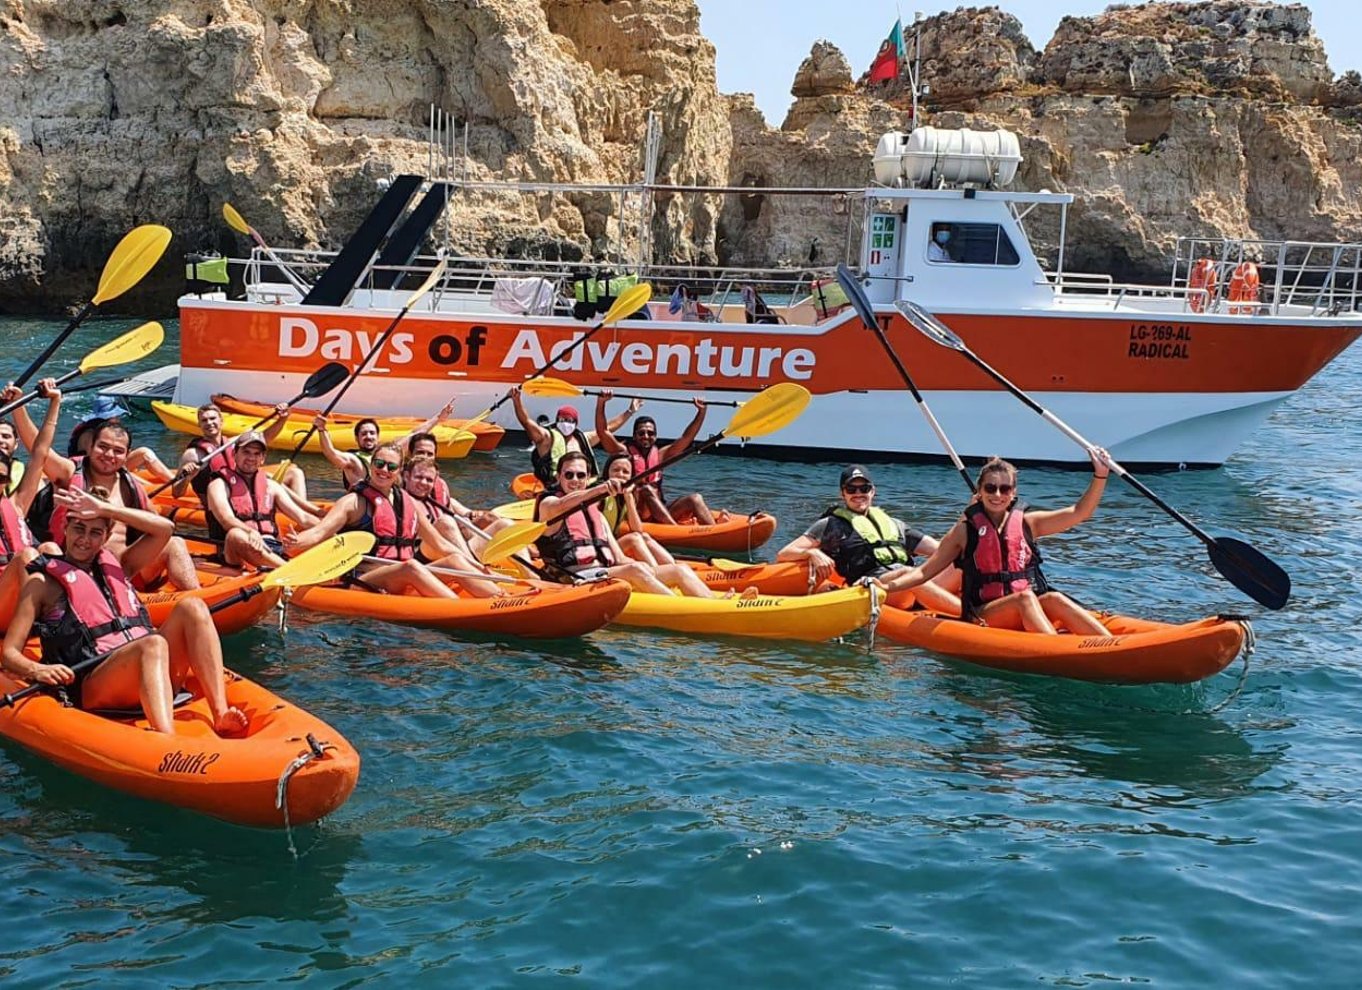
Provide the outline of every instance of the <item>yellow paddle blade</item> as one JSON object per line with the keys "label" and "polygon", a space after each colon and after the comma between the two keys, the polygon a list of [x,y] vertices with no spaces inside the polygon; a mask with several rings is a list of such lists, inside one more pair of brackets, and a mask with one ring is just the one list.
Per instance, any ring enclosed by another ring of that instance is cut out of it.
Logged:
{"label": "yellow paddle blade", "polygon": [[308,550],[267,574],[261,583],[263,587],[297,586],[324,583],[335,579],[352,570],[373,547],[376,541],[374,533],[353,531],[340,534]]}
{"label": "yellow paddle blade", "polygon": [[541,376],[527,380],[522,387],[523,394],[539,397],[579,397],[583,395],[582,390],[566,381],[555,377]]}
{"label": "yellow paddle blade", "polygon": [[409,309],[427,293],[436,283],[442,279],[446,271],[448,264],[447,259],[442,259],[418,288],[410,295],[403,309]]}
{"label": "yellow paddle blade", "polygon": [[526,520],[505,528],[492,539],[483,550],[481,558],[484,562],[489,563],[505,559],[534,543],[546,531],[545,523]]}
{"label": "yellow paddle blade", "polygon": [[79,369],[83,373],[93,369],[117,366],[137,360],[155,351],[164,340],[164,330],[159,322],[148,322],[87,354],[80,364]]}
{"label": "yellow paddle blade", "polygon": [[708,566],[724,572],[735,572],[747,570],[757,565],[742,562],[726,558],[711,558],[708,562]]}
{"label": "yellow paddle blade", "polygon": [[535,503],[535,499],[525,499],[495,507],[492,511],[496,515],[500,517],[515,520],[528,520],[533,518]]}
{"label": "yellow paddle blade", "polygon": [[142,225],[129,232],[117,245],[106,263],[92,304],[97,306],[119,296],[138,283],[157,262],[170,242],[171,232],[167,227],[156,225]]}
{"label": "yellow paddle blade", "polygon": [[607,312],[601,322],[602,325],[613,323],[634,313],[648,303],[652,295],[652,286],[648,283],[639,283],[624,291],[616,300]]}
{"label": "yellow paddle blade", "polygon": [[291,459],[285,459],[277,466],[272,475],[272,480],[282,484],[284,477],[292,463]]}
{"label": "yellow paddle blade", "polygon": [[811,399],[810,391],[796,383],[784,382],[770,387],[746,402],[735,415],[723,432],[726,436],[747,438],[766,435],[789,425],[804,411]]}
{"label": "yellow paddle blade", "polygon": [[224,202],[222,209],[223,218],[230,227],[238,232],[250,236],[252,229],[242,216],[230,203]]}

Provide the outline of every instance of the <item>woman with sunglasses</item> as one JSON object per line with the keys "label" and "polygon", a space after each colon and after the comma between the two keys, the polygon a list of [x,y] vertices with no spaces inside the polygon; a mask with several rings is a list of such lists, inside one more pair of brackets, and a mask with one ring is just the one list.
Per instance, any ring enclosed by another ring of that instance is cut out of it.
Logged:
{"label": "woman with sunglasses", "polygon": [[1105,449],[1095,447],[1088,450],[1095,474],[1079,502],[1062,510],[1030,511],[1016,496],[1018,471],[1010,463],[995,457],[986,462],[978,475],[975,498],[927,562],[883,583],[889,592],[919,586],[955,562],[963,573],[963,619],[975,619],[991,627],[1057,634],[1056,624],[1062,624],[1070,633],[1107,636],[1107,630],[1092,614],[1061,593],[1050,589],[1040,569],[1041,558],[1035,540],[1069,530],[1092,517],[1100,501],[1110,469]]}
{"label": "woman with sunglasses", "polygon": [[[316,526],[286,536],[285,542],[295,554],[314,547],[344,530],[361,530],[373,533],[377,539],[374,555],[385,560],[359,572],[366,584],[391,593],[413,592],[426,597],[455,598],[460,596],[416,557],[418,549],[425,547],[433,565],[468,571],[485,571],[481,564],[460,552],[437,531],[422,508],[401,487],[402,454],[397,444],[381,443],[373,449],[369,462],[369,477],[339,499]],[[494,581],[462,577],[454,579],[474,597],[499,597],[505,593]]]}
{"label": "woman with sunglasses", "polygon": [[[839,481],[842,504],[831,507],[802,534],[779,551],[777,562],[807,561],[816,582],[823,583],[835,572],[849,585],[867,576],[886,581],[900,574],[916,555],[928,556],[938,548],[937,541],[874,505],[875,487],[867,469],[861,465],[850,465],[842,471]],[[959,587],[959,574],[952,569],[941,580],[922,585],[914,597],[926,607],[951,614],[959,613],[960,603],[951,590]]]}

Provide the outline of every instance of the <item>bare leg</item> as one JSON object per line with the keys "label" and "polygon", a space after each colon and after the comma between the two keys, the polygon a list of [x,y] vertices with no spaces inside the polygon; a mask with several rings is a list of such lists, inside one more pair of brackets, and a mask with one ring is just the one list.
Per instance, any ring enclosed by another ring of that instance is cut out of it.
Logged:
{"label": "bare leg", "polygon": [[1090,635],[1105,636],[1110,633],[1092,614],[1060,592],[1048,592],[1040,596],[1039,600],[1045,614],[1051,621],[1063,625],[1070,633]]}
{"label": "bare leg", "polygon": [[228,564],[235,566],[247,565],[256,568],[273,568],[282,566],[285,562],[281,557],[267,550],[257,550],[250,545],[249,538],[244,531],[235,529],[228,532],[223,548],[224,558]]}
{"label": "bare leg", "polygon": [[651,536],[646,534],[639,534],[646,544],[650,554],[655,563],[659,565],[675,564],[676,560],[658,541]]}
{"label": "bare leg", "polygon": [[248,720],[240,710],[228,705],[220,640],[213,623],[209,608],[202,599],[183,599],[177,604],[160,630],[169,645],[171,686],[182,687],[191,671],[198,682],[214,718],[214,730],[219,734],[239,734],[247,728]]}
{"label": "bare leg", "polygon": [[363,572],[361,576],[367,582],[392,593],[404,593],[410,590],[423,597],[448,598],[458,598],[457,594],[442,582],[423,565],[413,559],[400,562],[376,566]]}
{"label": "bare leg", "polygon": [[715,524],[715,518],[701,494],[693,493],[674,500],[671,504],[669,512],[677,519],[685,519],[690,518],[700,525],[711,525]]}
{"label": "bare leg", "polygon": [[81,688],[82,704],[87,709],[124,708],[138,702],[155,731],[173,734],[173,692],[170,678],[167,640],[160,635],[151,634],[120,647],[86,676]]}
{"label": "bare leg", "polygon": [[706,598],[719,597],[703,583],[691,568],[678,564],[658,566],[655,571],[657,578],[667,585],[678,587],[682,594],[687,597]]}
{"label": "bare leg", "polygon": [[[455,580],[472,595],[481,598],[502,597],[507,592],[494,581],[465,577],[456,577]],[[474,559],[459,553],[453,553],[434,562],[433,566],[451,568],[468,571],[478,571],[482,566]]]}
{"label": "bare leg", "polygon": [[1058,633],[1047,617],[1036,595],[1028,589],[985,604],[976,610],[978,617],[991,627],[1022,630],[1053,635]]}
{"label": "bare leg", "polygon": [[194,566],[193,560],[182,537],[175,536],[170,538],[165,550],[155,563],[140,572],[137,576],[143,582],[148,583],[155,580],[163,571],[170,583],[180,590],[196,590],[201,587]]}
{"label": "bare leg", "polygon": [[660,562],[651,551],[651,547],[645,534],[631,532],[619,536],[617,540],[622,550],[632,558],[653,567],[658,566]]}
{"label": "bare leg", "polygon": [[626,581],[635,590],[650,593],[666,595],[673,595],[672,591],[648,570],[647,566],[637,561],[630,562],[610,567],[607,572],[610,577]]}
{"label": "bare leg", "polygon": [[285,472],[283,480],[284,486],[305,503],[307,502],[307,488],[306,477],[300,468],[291,464]]}
{"label": "bare leg", "polygon": [[666,506],[661,500],[655,487],[650,485],[641,485],[635,488],[635,494],[639,504],[640,515],[644,520],[673,525],[677,524],[677,520],[671,515]]}
{"label": "bare leg", "polygon": [[961,614],[961,603],[959,598],[933,582],[929,581],[912,589],[917,598],[918,602],[928,609],[950,615],[957,616]]}

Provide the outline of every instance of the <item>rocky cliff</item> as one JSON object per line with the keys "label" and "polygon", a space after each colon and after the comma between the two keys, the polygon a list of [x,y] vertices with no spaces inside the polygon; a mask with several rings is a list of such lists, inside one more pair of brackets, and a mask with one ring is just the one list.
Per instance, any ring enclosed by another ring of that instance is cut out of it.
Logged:
{"label": "rocky cliff", "polygon": [[[662,124],[659,181],[673,184],[861,187],[879,134],[905,125],[905,85],[857,83],[842,52],[817,42],[792,84],[795,102],[781,127],[769,126],[746,95],[722,96],[716,88],[713,47],[702,35],[694,0],[0,0],[0,308],[40,310],[88,297],[111,245],[136,223],[157,221],[176,231],[170,255],[201,248],[244,249],[218,218],[222,201],[231,201],[272,244],[333,247],[353,229],[375,197],[377,181],[397,171],[427,172],[429,107],[435,103],[451,116],[457,177],[617,184],[639,178],[646,114],[656,111]],[[1122,274],[1159,274],[1176,233],[1362,241],[1362,80],[1332,75],[1305,8],[1218,0],[1199,4],[1150,4],[1065,20],[1044,50],[1036,51],[1013,18],[994,8],[955,10],[923,22],[925,117],[938,126],[1007,126],[1021,133],[1026,162],[1017,183],[1079,194],[1070,229],[1076,263]],[[679,193],[658,197],[649,230],[658,262],[827,264],[841,257],[856,209],[792,197]],[[637,203],[601,191],[527,197],[475,191],[457,199],[450,224],[456,249],[467,254],[577,259],[629,255]],[[165,311],[178,286],[177,265],[168,259],[126,307]]]}

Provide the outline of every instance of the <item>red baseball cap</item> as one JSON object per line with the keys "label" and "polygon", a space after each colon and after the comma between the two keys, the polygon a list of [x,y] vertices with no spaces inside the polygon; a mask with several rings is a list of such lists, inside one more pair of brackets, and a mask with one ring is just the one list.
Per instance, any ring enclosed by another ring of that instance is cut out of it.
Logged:
{"label": "red baseball cap", "polygon": [[579,420],[578,411],[570,405],[566,405],[559,408],[556,415],[556,419],[561,420],[570,420],[575,422]]}

